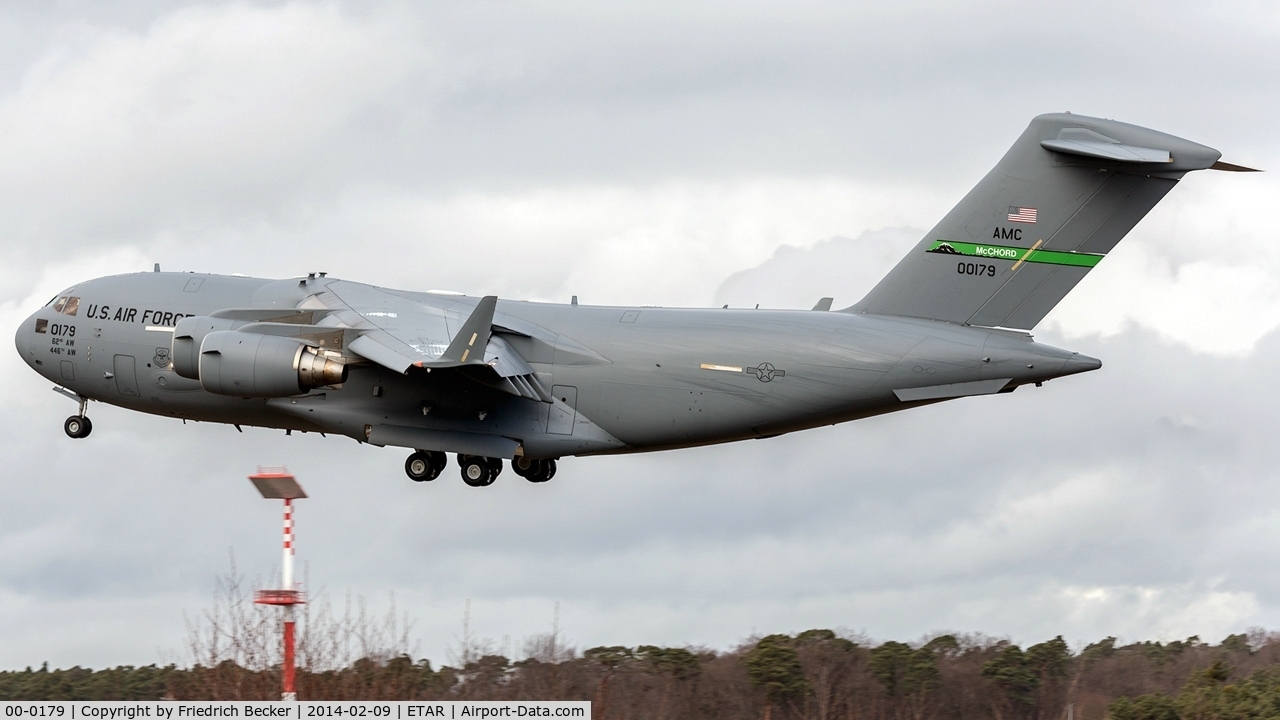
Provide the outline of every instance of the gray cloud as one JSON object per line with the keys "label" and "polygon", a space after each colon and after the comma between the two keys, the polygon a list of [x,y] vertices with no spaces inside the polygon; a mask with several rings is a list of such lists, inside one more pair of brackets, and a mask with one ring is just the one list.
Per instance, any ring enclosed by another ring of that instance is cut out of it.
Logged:
{"label": "gray cloud", "polygon": [[908,228],[890,228],[865,232],[856,239],[832,238],[805,248],[784,245],[767,261],[758,266],[735,273],[722,283],[715,296],[716,302],[736,307],[758,304],[767,308],[810,308],[820,297],[829,296],[835,300],[834,308],[841,308],[854,304],[924,235],[924,230]]}
{"label": "gray cloud", "polygon": [[[918,3],[870,10],[839,4],[508,5],[299,3],[99,6],[73,3],[0,9],[0,253],[0,335],[56,290],[92,275],[150,267],[284,275],[322,268],[355,280],[545,299],[807,307],[824,294],[850,305],[928,226],[982,175],[1034,113],[1068,108],[1143,123],[1221,147],[1233,161],[1280,166],[1269,118],[1277,108],[1275,11],[1255,6],[1085,4],[1073,8]],[[182,644],[182,611],[204,607],[231,548],[249,575],[268,577],[277,561],[277,507],[257,499],[243,478],[258,463],[288,463],[314,496],[299,508],[299,549],[314,585],[396,602],[416,617],[423,651],[440,661],[469,597],[476,629],[496,639],[547,631],[556,600],[571,638],[584,645],[651,642],[727,646],[749,633],[833,625],[901,639],[944,628],[1006,634],[1018,639],[1212,636],[1278,620],[1280,591],[1270,579],[1275,501],[1275,281],[1280,265],[1265,212],[1275,180],[1194,176],[1159,207],[1039,332],[1040,339],[1105,359],[1103,370],[998,397],[971,399],[765,441],[636,457],[566,459],[554,483],[535,487],[506,475],[485,492],[463,487],[452,471],[425,488],[402,477],[402,453],[313,436],[177,422],[94,406],[95,435],[76,444],[58,430],[71,410],[10,353],[0,353],[0,448],[7,465],[0,496],[0,667],[150,662]],[[1225,354],[1208,337],[1245,336]]]}

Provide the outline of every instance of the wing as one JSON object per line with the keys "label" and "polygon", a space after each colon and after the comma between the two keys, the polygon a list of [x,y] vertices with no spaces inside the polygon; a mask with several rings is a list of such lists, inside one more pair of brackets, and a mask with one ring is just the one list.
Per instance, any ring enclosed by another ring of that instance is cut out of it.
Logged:
{"label": "wing", "polygon": [[324,285],[322,290],[307,300],[301,307],[328,311],[321,323],[338,325],[357,330],[359,335],[347,343],[347,350],[368,360],[400,373],[408,373],[414,368],[434,370],[457,370],[472,379],[514,395],[547,403],[552,403],[552,397],[525,360],[501,337],[494,334],[495,295],[482,298],[443,296],[434,304],[366,285],[336,280]]}

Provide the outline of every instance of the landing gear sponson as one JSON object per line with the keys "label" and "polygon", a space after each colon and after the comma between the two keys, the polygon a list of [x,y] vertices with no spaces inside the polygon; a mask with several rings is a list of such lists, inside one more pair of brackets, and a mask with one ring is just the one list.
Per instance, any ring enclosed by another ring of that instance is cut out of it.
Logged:
{"label": "landing gear sponson", "polygon": [[[474,487],[484,487],[492,485],[503,469],[503,460],[496,458],[459,454],[457,457],[463,481],[468,485]],[[419,450],[411,454],[406,461],[405,470],[410,479],[419,482],[431,481],[438,477],[447,464],[447,457],[444,452]],[[512,469],[518,475],[534,483],[541,483],[550,480],[556,472],[556,461],[552,459],[540,460],[520,457],[512,460]]]}

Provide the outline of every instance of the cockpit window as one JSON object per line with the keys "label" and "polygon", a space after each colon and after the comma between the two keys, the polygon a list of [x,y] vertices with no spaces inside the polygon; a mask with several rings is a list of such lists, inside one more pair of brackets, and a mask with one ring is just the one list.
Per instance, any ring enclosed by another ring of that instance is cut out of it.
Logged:
{"label": "cockpit window", "polygon": [[76,296],[63,296],[57,298],[53,304],[54,311],[63,314],[73,316],[77,314],[80,298]]}
{"label": "cockpit window", "polygon": [[56,296],[55,298],[51,298],[46,304],[46,305],[42,307],[48,307],[54,303],[58,298]]}

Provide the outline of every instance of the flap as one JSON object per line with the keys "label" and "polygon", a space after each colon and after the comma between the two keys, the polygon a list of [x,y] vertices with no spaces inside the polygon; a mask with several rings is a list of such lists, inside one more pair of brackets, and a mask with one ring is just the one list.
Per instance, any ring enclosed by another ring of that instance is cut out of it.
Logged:
{"label": "flap", "polygon": [[1001,391],[1013,378],[998,378],[994,379],[893,390],[895,394],[902,402],[943,399],[969,396],[994,394]]}
{"label": "flap", "polygon": [[410,367],[422,361],[407,357],[395,347],[404,345],[382,331],[376,331],[360,336],[347,345],[349,350],[365,358],[399,373],[406,373]]}
{"label": "flap", "polygon": [[423,367],[431,369],[466,368],[473,371],[471,377],[485,384],[513,395],[550,404],[551,397],[527,362],[500,336],[494,335],[489,338],[483,354],[477,352],[474,360],[465,363],[445,360],[435,361],[424,355],[416,355],[417,351],[384,331],[373,331],[360,336],[347,345],[348,350],[398,373],[407,373],[411,367]]}
{"label": "flap", "polygon": [[492,367],[500,377],[534,375],[534,371],[520,355],[501,336],[495,335],[490,338],[484,354],[484,363]]}
{"label": "flap", "polygon": [[483,370],[491,376],[471,374],[472,377],[491,386],[514,395],[546,403],[552,403],[553,399],[534,371],[520,354],[515,350],[500,335],[492,335],[485,350]]}

